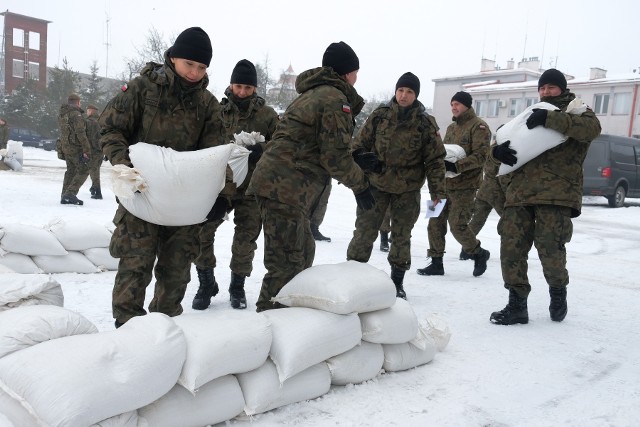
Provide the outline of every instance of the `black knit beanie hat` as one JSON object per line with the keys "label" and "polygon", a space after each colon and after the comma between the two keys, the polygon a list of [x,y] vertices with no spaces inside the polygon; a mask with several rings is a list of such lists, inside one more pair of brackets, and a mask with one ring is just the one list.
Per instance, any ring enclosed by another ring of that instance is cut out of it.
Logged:
{"label": "black knit beanie hat", "polygon": [[417,76],[410,72],[406,72],[401,76],[397,82],[395,87],[396,91],[401,87],[406,87],[412,89],[416,95],[416,99],[419,95],[420,89],[420,81]]}
{"label": "black knit beanie hat", "polygon": [[456,101],[464,105],[468,108],[472,108],[472,96],[468,93],[463,91],[459,91],[452,97],[450,102]]}
{"label": "black knit beanie hat", "polygon": [[342,41],[336,43],[332,43],[329,45],[324,53],[322,60],[322,66],[330,66],[338,74],[342,76],[351,72],[359,69],[359,59],[353,49],[349,45]]}
{"label": "black knit beanie hat", "polygon": [[538,89],[540,89],[543,85],[548,84],[552,84],[557,86],[564,92],[567,88],[567,81],[563,73],[556,69],[547,69],[540,77],[538,83]]}
{"label": "black knit beanie hat", "polygon": [[183,31],[176,39],[173,46],[169,49],[169,56],[173,58],[182,58],[204,64],[209,67],[212,56],[212,47],[210,39],[206,32],[199,27],[192,27]]}
{"label": "black knit beanie hat", "polygon": [[240,84],[249,85],[257,87],[257,74],[256,69],[253,63],[245,59],[242,59],[237,63],[232,72],[230,82],[232,84]]}

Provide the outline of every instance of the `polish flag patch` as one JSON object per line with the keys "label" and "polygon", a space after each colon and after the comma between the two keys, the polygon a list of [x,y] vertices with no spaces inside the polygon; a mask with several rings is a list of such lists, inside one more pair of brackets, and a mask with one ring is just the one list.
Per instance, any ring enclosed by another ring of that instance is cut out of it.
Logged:
{"label": "polish flag patch", "polygon": [[343,104],[342,109],[343,112],[347,113],[351,113],[351,107],[349,105]]}
{"label": "polish flag patch", "polygon": [[122,93],[123,92],[127,91],[128,87],[128,86],[126,83],[122,85],[120,89],[121,89]]}

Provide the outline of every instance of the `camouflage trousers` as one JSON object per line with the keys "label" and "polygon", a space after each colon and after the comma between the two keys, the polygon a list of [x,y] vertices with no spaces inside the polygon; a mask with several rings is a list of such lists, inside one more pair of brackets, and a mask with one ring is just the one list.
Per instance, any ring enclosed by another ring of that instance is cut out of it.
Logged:
{"label": "camouflage trousers", "polygon": [[100,188],[100,170],[103,160],[103,155],[101,151],[95,151],[91,153],[91,158],[88,165],[89,167],[89,174],[91,181],[91,186],[93,187]]}
{"label": "camouflage trousers", "polygon": [[438,217],[430,218],[428,223],[429,257],[442,257],[445,252],[445,237],[447,233],[447,221],[455,239],[461,244],[463,250],[467,253],[473,255],[479,252],[480,246],[480,241],[476,238],[474,233],[468,225],[471,219],[473,212],[473,207],[475,196],[475,190],[447,191],[447,200],[442,212]]}
{"label": "camouflage trousers", "polygon": [[388,208],[385,214],[381,225],[379,231],[389,233],[391,230],[391,216],[390,209]]}
{"label": "camouflage trousers", "polygon": [[[232,201],[233,219],[235,226],[231,250],[232,255],[229,267],[233,273],[246,277],[250,276],[253,268],[253,262],[259,236],[262,229],[262,224],[259,208],[255,197],[248,197],[239,198]],[[202,225],[199,235],[200,241],[200,253],[194,262],[196,266],[216,268],[216,261],[214,250],[215,232],[224,220],[219,220]]]}
{"label": "camouflage trousers", "polygon": [[156,280],[153,297],[148,307],[150,312],[159,312],[171,316],[178,316],[183,310],[181,303],[190,280],[191,264],[198,254],[198,226],[167,227],[150,223],[136,217],[119,205],[114,218],[115,230],[112,236],[109,249],[112,256],[120,258],[112,296],[112,305],[113,317],[119,322],[124,323],[134,316],[145,315],[144,305],[146,289],[151,282],[153,271]]}
{"label": "camouflage trousers", "polygon": [[501,264],[503,280],[507,289],[513,289],[522,297],[526,297],[531,291],[527,273],[528,269],[528,254],[533,244],[536,247],[547,284],[551,287],[565,287],[569,282],[569,276],[566,266],[566,251],[565,244],[571,240],[573,229],[570,208],[550,205],[534,205],[528,206],[506,207],[498,225],[498,230],[501,237]]}
{"label": "camouflage trousers", "polygon": [[324,190],[320,196],[318,203],[311,215],[310,222],[315,225],[320,226],[322,223],[327,210],[329,198],[331,193],[332,184],[330,179]]}
{"label": "camouflage trousers", "polygon": [[299,208],[261,197],[256,197],[263,225],[264,249],[264,265],[267,271],[263,279],[260,294],[256,304],[258,312],[271,309],[276,307],[270,298],[275,297],[285,284],[289,282],[296,274],[312,266],[315,254],[315,241],[312,236],[308,214]]}
{"label": "camouflage trousers", "polygon": [[65,152],[67,168],[64,175],[63,184],[61,195],[77,195],[81,186],[82,186],[89,176],[89,164],[80,162],[81,153],[74,152],[70,153]]}
{"label": "camouflage trousers", "polygon": [[384,192],[377,189],[371,189],[377,203],[374,208],[366,211],[357,208],[355,229],[347,250],[347,259],[366,263],[370,258],[374,243],[378,236],[378,232],[388,211],[391,219],[391,232],[393,240],[387,259],[390,265],[400,270],[409,270],[411,263],[411,233],[420,213],[420,190],[396,194]]}

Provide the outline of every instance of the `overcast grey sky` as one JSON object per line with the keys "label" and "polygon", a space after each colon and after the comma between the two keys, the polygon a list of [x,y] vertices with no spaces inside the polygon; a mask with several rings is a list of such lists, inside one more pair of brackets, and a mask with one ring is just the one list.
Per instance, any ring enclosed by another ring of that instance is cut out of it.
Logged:
{"label": "overcast grey sky", "polygon": [[[108,41],[108,74],[111,78],[125,70],[124,58],[136,57],[135,48],[143,45],[150,28],[154,27],[169,40],[188,27],[200,26],[210,35],[213,45],[213,58],[209,73],[211,80],[210,90],[220,99],[236,61],[245,58],[261,64],[268,54],[272,73],[278,74],[291,64],[297,73],[320,65],[323,52],[329,43],[342,40],[351,45],[359,56],[361,67],[356,88],[364,98],[393,94],[396,80],[403,72],[412,71],[421,79],[420,99],[426,106],[432,106],[434,78],[478,72],[482,57],[493,59],[503,68],[511,57],[517,62],[524,57],[540,57],[546,69],[555,64],[564,72],[577,77],[588,76],[590,66],[608,69],[610,75],[630,72],[640,68],[640,3],[633,0],[528,0],[459,0],[433,1],[421,0],[368,1],[342,0],[297,1],[291,0],[178,1],[118,0],[3,0],[1,9],[50,21],[48,39],[48,66],[61,65],[64,56],[75,71],[87,72],[95,59],[103,76],[106,71]],[[110,36],[107,40],[107,16]]]}

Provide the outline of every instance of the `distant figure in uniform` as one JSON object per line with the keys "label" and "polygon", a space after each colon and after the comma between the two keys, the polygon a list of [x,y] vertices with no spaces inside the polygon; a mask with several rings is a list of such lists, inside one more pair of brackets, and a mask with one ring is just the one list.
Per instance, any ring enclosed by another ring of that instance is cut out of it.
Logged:
{"label": "distant figure in uniform", "polygon": [[87,134],[91,147],[91,158],[89,164],[89,174],[92,184],[90,188],[91,196],[92,199],[102,199],[100,180],[100,169],[104,157],[100,145],[100,125],[98,122],[98,108],[93,105],[88,105],[86,120]]}
{"label": "distant figure in uniform", "polygon": [[65,172],[61,196],[61,204],[83,205],[83,201],[77,198],[78,193],[80,188],[86,180],[89,174],[89,167],[91,148],[86,129],[86,122],[82,114],[84,112],[80,107],[80,97],[76,94],[70,94],[68,97],[68,102],[60,107],[58,120],[60,135],[60,148],[65,159],[67,168]]}
{"label": "distant figure in uniform", "polygon": [[5,119],[1,118],[0,119],[0,149],[2,149],[7,148],[7,144],[9,137],[9,127]]}

